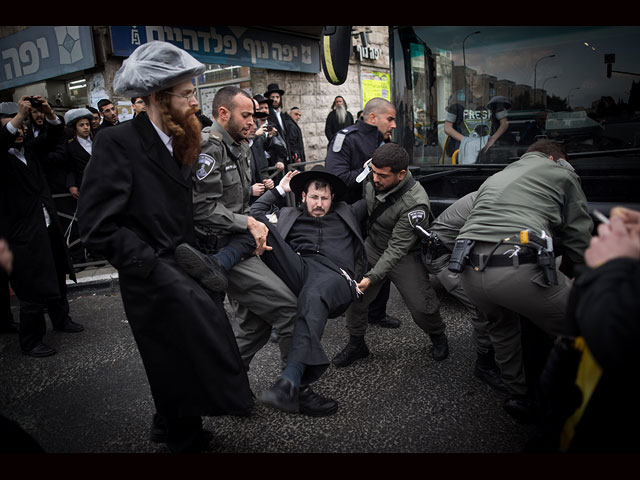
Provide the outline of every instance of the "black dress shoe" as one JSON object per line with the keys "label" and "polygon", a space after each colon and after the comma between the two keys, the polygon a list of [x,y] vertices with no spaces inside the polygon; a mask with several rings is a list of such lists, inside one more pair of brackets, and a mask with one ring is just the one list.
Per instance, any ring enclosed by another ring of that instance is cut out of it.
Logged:
{"label": "black dress shoe", "polygon": [[332,361],[335,366],[339,368],[345,367],[350,365],[357,360],[368,356],[370,352],[364,340],[364,337],[351,337],[345,348],[334,357]]}
{"label": "black dress shoe", "polygon": [[385,317],[380,319],[368,319],[368,323],[384,328],[399,328],[401,324],[400,320],[390,316],[386,315]]}
{"label": "black dress shoe", "polygon": [[437,361],[441,361],[447,358],[449,354],[448,340],[445,333],[437,335],[429,335],[433,344],[432,353],[433,358]]}
{"label": "black dress shoe", "polygon": [[529,397],[518,395],[513,395],[506,399],[503,405],[504,410],[519,423],[524,424],[532,424],[536,422],[536,413],[534,401]]}
{"label": "black dress shoe", "polygon": [[45,357],[50,356],[56,354],[56,350],[53,348],[43,343],[36,344],[36,346],[29,350],[23,350],[22,353],[29,356],[36,357]]}
{"label": "black dress shoe", "polygon": [[320,395],[314,392],[310,386],[302,386],[299,391],[299,411],[303,414],[314,417],[327,416],[336,413],[338,409],[338,402],[332,399]]}
{"label": "black dress shoe", "polygon": [[[163,417],[156,413],[153,418],[150,436],[151,443],[168,443],[168,431],[166,423]],[[202,429],[196,442],[195,448],[204,447],[209,444],[213,437],[212,432]]]}
{"label": "black dress shoe", "polygon": [[293,413],[298,413],[300,409],[299,400],[299,389],[293,385],[290,381],[282,377],[280,377],[273,386],[259,394],[257,398],[259,402],[277,409]]}
{"label": "black dress shoe", "polygon": [[474,375],[488,385],[497,390],[503,392],[507,392],[506,386],[504,384],[501,378],[501,373],[498,367],[491,367],[484,365],[476,363],[474,369]]}
{"label": "black dress shoe", "polygon": [[225,270],[215,257],[205,254],[188,244],[184,243],[177,246],[175,252],[175,258],[178,263],[189,275],[203,284],[208,289],[214,292],[218,292],[226,290],[228,286],[228,280]]}
{"label": "black dress shoe", "polygon": [[64,321],[63,326],[54,326],[53,329],[57,331],[65,332],[70,333],[75,333],[80,332],[84,330],[84,326],[80,324],[75,322],[69,317]]}

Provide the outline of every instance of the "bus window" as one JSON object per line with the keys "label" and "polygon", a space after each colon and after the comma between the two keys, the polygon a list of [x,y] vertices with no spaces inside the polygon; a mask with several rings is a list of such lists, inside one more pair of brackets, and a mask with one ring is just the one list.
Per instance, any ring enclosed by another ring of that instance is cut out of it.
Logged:
{"label": "bus window", "polygon": [[[414,164],[506,164],[519,158],[536,139],[549,138],[562,143],[572,158],[625,152],[637,154],[640,147],[640,58],[634,51],[640,40],[640,27],[598,26],[511,27],[507,26],[419,27],[398,27],[392,36],[393,53],[394,93],[399,104],[397,141],[411,152]],[[429,81],[430,65],[435,67],[433,82]]]}

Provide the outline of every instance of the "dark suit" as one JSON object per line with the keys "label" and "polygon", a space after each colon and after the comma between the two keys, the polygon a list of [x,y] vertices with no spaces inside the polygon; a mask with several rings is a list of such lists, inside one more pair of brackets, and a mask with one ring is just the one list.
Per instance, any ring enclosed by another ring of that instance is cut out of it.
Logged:
{"label": "dark suit", "polygon": [[[62,327],[68,316],[69,308],[66,296],[66,274],[75,279],[70,259],[57,213],[43,169],[34,152],[33,143],[24,145],[25,164],[16,156],[8,153],[15,137],[4,126],[0,130],[0,179],[1,189],[0,206],[2,230],[0,236],[5,236],[14,255],[13,271],[9,278],[12,287],[20,301],[20,342],[23,350],[30,350],[43,340],[46,329],[44,311],[46,307],[54,327]],[[50,224],[47,228],[43,206],[47,209]]]}
{"label": "dark suit", "polygon": [[[275,189],[267,192],[252,205],[251,214],[267,224],[270,230],[267,243],[274,249],[263,253],[262,259],[287,285],[298,298],[298,303],[292,345],[287,361],[306,364],[306,368],[302,378],[302,384],[309,384],[320,378],[330,363],[320,341],[328,318],[335,318],[344,313],[356,297],[354,281],[350,281],[340,270],[343,266],[352,279],[360,279],[368,266],[364,244],[360,231],[360,223],[367,214],[364,200],[353,205],[342,202],[335,203],[332,210],[321,218],[323,232],[338,233],[342,241],[334,243],[318,241],[316,220],[308,216],[304,207],[284,207],[279,210],[277,229],[266,220],[264,214],[270,212],[274,205],[284,205],[283,197]],[[305,250],[303,244],[319,242],[318,250]],[[341,259],[353,259],[353,265],[347,267]]]}
{"label": "dark suit", "polygon": [[146,371],[157,412],[168,419],[248,413],[253,404],[252,395],[233,332],[219,297],[213,300],[199,284],[180,268],[174,258],[175,247],[182,243],[194,243],[191,167],[181,167],[160,139],[146,113],[141,113],[132,120],[103,131],[94,142],[91,159],[85,171],[79,203],[80,232],[83,243],[91,250],[103,255],[118,271],[123,304]]}

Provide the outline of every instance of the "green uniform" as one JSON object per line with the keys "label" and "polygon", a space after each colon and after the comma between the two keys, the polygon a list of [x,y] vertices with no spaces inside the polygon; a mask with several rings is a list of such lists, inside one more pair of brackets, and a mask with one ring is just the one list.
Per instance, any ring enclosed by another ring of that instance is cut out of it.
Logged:
{"label": "green uniform", "polygon": [[[439,301],[431,285],[427,271],[421,259],[419,242],[409,220],[427,228],[430,205],[428,195],[418,181],[389,207],[370,225],[365,243],[370,269],[364,276],[371,280],[371,284],[360,298],[351,305],[346,314],[346,324],[350,335],[361,336],[366,332],[368,320],[368,305],[375,299],[384,279],[388,277],[397,288],[417,325],[425,332],[434,335],[439,335],[446,329],[439,312]],[[412,175],[408,170],[405,178],[395,187],[387,192],[377,193],[370,181],[364,190],[369,216],[378,205],[385,202],[394,192],[403,188],[406,183],[412,181]]]}
{"label": "green uniform", "polygon": [[[213,250],[224,246],[230,234],[247,231],[251,185],[251,152],[248,143],[234,141],[227,131],[214,120],[211,128],[203,130],[203,140],[201,152],[193,170],[193,196],[195,228],[198,233],[207,235],[213,242]],[[291,343],[297,299],[280,278],[267,267],[259,257],[252,257],[238,263],[227,273],[229,284],[227,292],[238,323],[236,338],[244,364],[247,369],[252,358],[268,341],[273,327],[278,334],[282,362],[285,362]]]}
{"label": "green uniform", "polygon": [[[476,240],[472,255],[488,255],[499,240],[512,236],[522,230],[527,229],[539,234],[543,231],[561,241],[566,250],[566,255],[575,263],[583,263],[583,252],[589,245],[593,224],[587,209],[586,199],[580,185],[579,177],[569,169],[558,164],[542,153],[534,152],[523,155],[521,159],[486,180],[479,190],[471,213],[457,238]],[[527,392],[522,365],[519,318],[514,312],[530,320],[549,335],[554,336],[568,333],[565,312],[571,285],[569,278],[558,270],[558,285],[547,285],[542,269],[535,263],[520,263],[514,254],[519,248],[505,244],[495,249],[494,256],[509,257],[512,264],[505,266],[488,266],[483,272],[467,266],[461,274],[462,287],[468,296],[491,320],[489,331],[496,353],[496,361],[501,368],[503,381],[511,393],[519,395]]]}

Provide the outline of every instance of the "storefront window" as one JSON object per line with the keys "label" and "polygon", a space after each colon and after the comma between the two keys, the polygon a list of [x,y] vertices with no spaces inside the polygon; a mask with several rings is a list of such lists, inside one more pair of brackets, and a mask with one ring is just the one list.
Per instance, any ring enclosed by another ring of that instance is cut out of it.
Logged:
{"label": "storefront window", "polygon": [[206,64],[206,71],[196,79],[196,89],[198,93],[198,100],[203,114],[210,118],[212,111],[212,104],[213,98],[218,90],[227,85],[232,85],[241,88],[249,88],[250,69],[247,67],[228,65]]}

